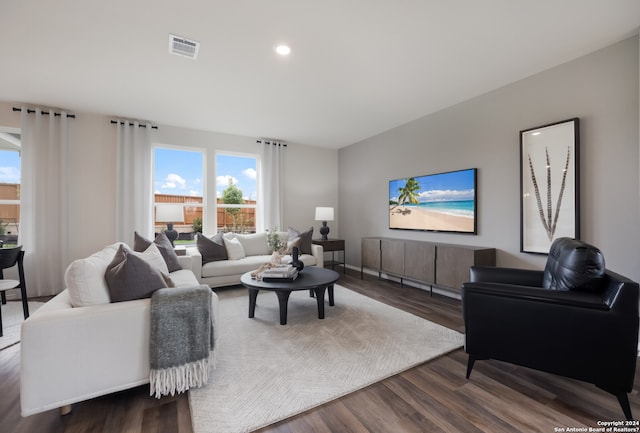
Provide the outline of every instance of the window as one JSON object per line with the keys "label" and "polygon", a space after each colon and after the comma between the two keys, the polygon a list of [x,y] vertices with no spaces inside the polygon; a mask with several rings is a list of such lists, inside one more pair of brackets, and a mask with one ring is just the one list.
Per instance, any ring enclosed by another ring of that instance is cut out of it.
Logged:
{"label": "window", "polygon": [[216,157],[217,231],[231,231],[239,233],[256,233],[257,184],[257,157],[249,155],[237,155],[217,152]]}
{"label": "window", "polygon": [[180,148],[155,147],[153,151],[154,207],[154,229],[157,234],[167,229],[170,224],[179,234],[174,244],[193,244],[195,232],[203,232],[203,213],[206,206],[204,184],[204,152],[200,150]]}
{"label": "window", "polygon": [[19,231],[20,217],[20,198],[21,156],[20,152],[21,148],[20,134],[17,131],[7,132],[8,130],[0,128],[0,240],[5,245],[17,244]]}

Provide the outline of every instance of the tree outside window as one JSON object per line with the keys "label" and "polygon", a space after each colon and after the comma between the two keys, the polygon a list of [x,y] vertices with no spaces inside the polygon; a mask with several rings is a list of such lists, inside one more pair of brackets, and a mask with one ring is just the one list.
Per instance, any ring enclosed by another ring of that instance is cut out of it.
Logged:
{"label": "tree outside window", "polygon": [[239,233],[252,233],[256,231],[257,183],[257,160],[255,156],[218,153],[216,157],[217,217],[217,231],[231,231]]}

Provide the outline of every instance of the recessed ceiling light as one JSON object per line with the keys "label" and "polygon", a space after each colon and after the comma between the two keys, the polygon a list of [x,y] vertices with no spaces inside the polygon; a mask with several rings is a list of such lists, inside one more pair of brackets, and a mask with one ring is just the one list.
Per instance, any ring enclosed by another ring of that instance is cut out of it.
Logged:
{"label": "recessed ceiling light", "polygon": [[291,50],[291,49],[288,45],[284,44],[278,44],[274,46],[274,51],[278,54],[282,56],[286,56],[290,54]]}

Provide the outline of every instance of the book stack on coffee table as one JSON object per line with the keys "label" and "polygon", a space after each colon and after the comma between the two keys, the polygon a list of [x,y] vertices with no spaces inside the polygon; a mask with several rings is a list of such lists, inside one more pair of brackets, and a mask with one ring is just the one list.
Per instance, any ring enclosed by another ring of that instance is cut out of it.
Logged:
{"label": "book stack on coffee table", "polygon": [[298,276],[298,270],[294,267],[290,265],[283,265],[274,267],[267,269],[262,272],[262,280],[267,282],[290,281],[294,281]]}

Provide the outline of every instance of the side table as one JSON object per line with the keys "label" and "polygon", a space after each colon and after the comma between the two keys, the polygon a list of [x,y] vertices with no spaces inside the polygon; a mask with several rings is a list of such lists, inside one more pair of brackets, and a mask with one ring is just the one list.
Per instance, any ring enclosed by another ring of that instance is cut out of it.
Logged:
{"label": "side table", "polygon": [[[336,266],[343,266],[343,273],[346,274],[345,255],[345,241],[342,239],[329,239],[325,240],[321,239],[313,239],[311,243],[323,246],[323,252],[332,252],[332,259],[324,262],[325,267],[331,267],[332,270]],[[340,251],[343,253],[337,257],[342,260],[336,260],[335,253]]]}

